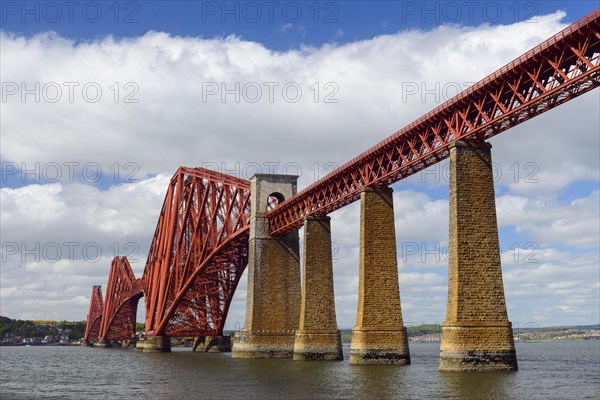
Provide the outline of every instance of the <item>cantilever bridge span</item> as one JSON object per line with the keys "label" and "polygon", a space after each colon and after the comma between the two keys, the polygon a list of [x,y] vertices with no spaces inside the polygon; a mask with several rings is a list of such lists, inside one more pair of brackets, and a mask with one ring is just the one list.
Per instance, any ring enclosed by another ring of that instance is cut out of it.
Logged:
{"label": "cantilever bridge span", "polygon": [[[181,167],[171,179],[152,242],[142,278],[137,281],[126,258],[115,257],[110,269],[107,293],[103,303],[101,288],[95,286],[89,313],[85,341],[98,340],[102,341],[129,340],[135,336],[135,315],[139,298],[144,296],[146,307],[146,330],[149,335],[190,336],[210,336],[221,335],[231,300],[248,260],[249,199],[250,182],[201,168],[187,168]],[[100,325],[98,329],[90,327]]]}
{"label": "cantilever bridge span", "polygon": [[[100,286],[93,287],[84,341],[132,340],[135,333],[135,317],[138,299],[145,297],[147,335],[154,337],[185,336],[221,336],[231,301],[244,269],[249,265],[247,322],[238,340],[238,356],[292,356],[297,359],[340,359],[341,348],[322,351],[328,339],[336,347],[335,309],[319,306],[320,317],[309,313],[315,307],[310,295],[333,302],[330,267],[310,271],[323,257],[312,258],[313,253],[328,253],[321,245],[330,239],[328,214],[361,198],[361,282],[357,326],[353,332],[351,362],[364,363],[375,360],[379,363],[410,362],[407,347],[401,352],[373,348],[375,342],[405,341],[399,307],[390,311],[395,326],[369,315],[369,264],[389,265],[390,274],[384,282],[393,281],[395,265],[395,242],[389,243],[389,259],[369,259],[374,242],[378,252],[385,239],[369,223],[385,214],[392,197],[387,186],[449,157],[451,161],[450,235],[449,302],[442,340],[443,369],[516,369],[516,360],[506,313],[498,253],[493,187],[486,169],[492,158],[486,140],[600,86],[600,9],[596,10],[303,190],[296,194],[295,177],[254,177],[252,182],[204,169],[180,167],[171,180],[152,241],[143,276],[137,280],[126,258],[114,258],[104,300]],[[294,266],[299,266],[296,231],[303,226],[320,244],[305,236],[304,278],[300,302],[300,278],[294,276]],[[473,260],[473,248],[467,253],[461,250],[479,233],[486,249]],[[469,268],[492,259],[484,277]],[[508,344],[506,348],[489,348],[490,338]],[[393,292],[399,297],[398,286],[391,285],[389,303],[395,303]],[[323,274],[323,282],[311,283],[311,273]],[[498,309],[486,308],[480,302],[499,304]],[[290,326],[297,331],[295,341],[289,338]],[[474,190],[485,194],[473,201]],[[385,314],[386,307],[378,305],[377,313]],[[469,186],[468,180],[478,183],[475,189]],[[265,207],[269,200],[274,200],[274,207]],[[471,231],[480,219],[488,219]],[[480,293],[492,293],[482,300]]]}

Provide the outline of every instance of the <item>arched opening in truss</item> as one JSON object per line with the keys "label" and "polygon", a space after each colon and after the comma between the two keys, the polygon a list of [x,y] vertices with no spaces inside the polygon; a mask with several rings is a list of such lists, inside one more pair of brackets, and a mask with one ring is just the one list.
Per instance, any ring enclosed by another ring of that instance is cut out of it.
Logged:
{"label": "arched opening in truss", "polygon": [[285,198],[281,193],[277,192],[273,192],[268,196],[267,203],[266,211],[268,212],[276,208],[277,206],[285,201]]}

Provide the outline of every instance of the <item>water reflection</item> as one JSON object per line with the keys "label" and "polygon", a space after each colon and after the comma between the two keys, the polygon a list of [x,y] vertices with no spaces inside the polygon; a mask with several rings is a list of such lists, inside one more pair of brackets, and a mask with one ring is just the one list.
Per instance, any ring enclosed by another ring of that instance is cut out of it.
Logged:
{"label": "water reflection", "polygon": [[513,398],[509,392],[515,376],[517,372],[513,371],[500,371],[496,372],[440,372],[440,376],[443,382],[445,397],[456,399],[509,399]]}
{"label": "water reflection", "polygon": [[383,399],[381,400],[407,398],[411,391],[406,385],[405,375],[411,366],[400,365],[396,366],[384,366],[370,365],[368,366],[350,366],[349,370],[350,380],[350,392],[354,394],[356,399]]}
{"label": "water reflection", "polygon": [[7,347],[1,349],[0,380],[0,399],[74,399],[168,399],[183,400],[204,398],[257,400],[286,399],[511,399],[533,398],[546,399],[599,399],[600,381],[598,358],[600,348],[598,342],[555,343],[518,345],[520,368],[518,372],[464,373],[454,372],[439,373],[439,346],[432,344],[411,344],[412,365],[406,366],[350,366],[345,345],[345,360],[340,362],[296,362],[287,359],[271,360],[253,360],[233,359],[230,354],[206,353],[193,353],[186,349],[174,349],[174,353],[144,353],[120,349],[101,349],[78,347]]}

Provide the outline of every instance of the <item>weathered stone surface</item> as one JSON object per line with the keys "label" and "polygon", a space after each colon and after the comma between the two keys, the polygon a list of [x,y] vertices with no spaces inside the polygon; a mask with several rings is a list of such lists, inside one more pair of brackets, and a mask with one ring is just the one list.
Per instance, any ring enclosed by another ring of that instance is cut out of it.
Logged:
{"label": "weathered stone surface", "polygon": [[[144,342],[138,342],[138,344],[143,343],[142,348],[142,352],[171,352],[171,346],[170,337],[166,336],[147,336]],[[137,351],[137,345],[136,348]]]}
{"label": "weathered stone surface", "polygon": [[101,348],[108,348],[112,347],[111,342],[110,340],[102,339],[103,340],[98,340],[95,344],[94,342],[94,347]]}
{"label": "weathered stone surface", "polygon": [[140,337],[136,342],[135,346],[135,350],[137,351],[141,351],[143,352],[146,340],[146,338],[144,337]]}
{"label": "weathered stone surface", "polygon": [[398,328],[394,327],[388,330],[364,329],[358,329],[355,327],[352,332],[352,338],[350,358],[350,364],[359,365],[382,364],[410,364],[410,357],[407,332],[405,327]]}
{"label": "weathered stone surface", "polygon": [[126,340],[122,341],[122,347],[125,348],[135,348],[137,344],[137,340],[135,339],[131,339],[133,340]]}
{"label": "weathered stone surface", "polygon": [[325,216],[309,216],[304,223],[304,244],[302,278],[302,296],[300,312],[300,324],[296,335],[293,360],[342,360],[343,358],[340,333],[337,328],[334,295],[331,239],[330,218]]}
{"label": "weathered stone surface", "polygon": [[310,331],[301,331],[296,334],[293,359],[303,361],[330,361],[343,360],[343,355],[340,331],[338,330],[334,332],[328,331],[324,332]]}
{"label": "weathered stone surface", "polygon": [[507,314],[503,287],[495,203],[490,145],[480,141],[457,141],[450,147],[450,217],[448,298],[446,321],[442,329],[440,363],[440,370],[493,370],[518,369],[511,326]]}
{"label": "weathered stone surface", "polygon": [[194,342],[193,351],[198,352],[232,352],[231,337],[227,335],[228,336],[211,336],[196,338]]}
{"label": "weathered stone surface", "polygon": [[293,355],[293,351],[295,339],[295,330],[283,331],[266,330],[264,331],[255,331],[251,332],[245,331],[236,332],[233,339],[233,347],[232,358],[291,358]]}
{"label": "weathered stone surface", "polygon": [[366,187],[361,194],[360,254],[359,267],[359,293],[357,322],[352,332],[350,364],[410,364],[410,357],[406,329],[403,324],[400,301],[397,264],[395,231],[392,189],[385,187]]}
{"label": "weathered stone surface", "polygon": [[296,329],[298,328],[301,298],[299,252],[299,240],[297,230],[283,237],[272,238],[268,233],[268,221],[266,215],[268,197],[274,193],[284,199],[295,194],[297,176],[283,175],[257,174],[251,178],[251,212],[249,250],[247,302],[245,327],[241,332],[237,332],[233,341],[233,357],[250,358],[292,357]]}
{"label": "weathered stone surface", "polygon": [[509,322],[501,326],[494,326],[490,325],[478,326],[474,324],[462,326],[444,325],[442,331],[441,346],[440,369],[446,371],[480,371],[503,370],[517,370],[517,361],[514,346],[511,326]]}

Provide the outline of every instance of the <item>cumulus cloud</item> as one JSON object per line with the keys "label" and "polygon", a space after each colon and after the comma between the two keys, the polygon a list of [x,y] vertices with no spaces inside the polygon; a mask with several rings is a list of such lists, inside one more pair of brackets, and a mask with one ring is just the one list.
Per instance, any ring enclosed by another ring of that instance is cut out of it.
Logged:
{"label": "cumulus cloud", "polygon": [[[0,158],[12,167],[95,162],[107,173],[117,163],[122,174],[127,176],[126,164],[134,167],[136,181],[106,179],[98,183],[68,179],[68,173],[55,181],[40,173],[38,177],[2,176],[2,248],[1,291],[3,315],[26,318],[84,319],[92,283],[105,285],[110,260],[116,249],[121,255],[132,249],[122,247],[133,242],[138,262],[132,265],[140,277],[169,178],[179,165],[202,166],[247,178],[256,172],[280,172],[301,174],[300,187],[306,186],[457,93],[565,27],[563,12],[537,17],[538,22],[475,27],[441,26],[429,31],[412,30],[339,45],[305,46],[279,52],[234,36],[209,39],[175,36],[159,31],[132,38],[103,37],[87,41],[67,39],[51,32],[29,37],[4,31],[0,32],[3,85]],[[598,294],[596,252],[587,256],[548,252],[565,244],[587,251],[598,243],[598,191],[567,202],[559,200],[561,192],[575,181],[598,182],[599,102],[597,90],[492,139],[494,159],[502,171],[497,183],[499,223],[541,244],[540,264],[527,268],[504,261],[510,318],[556,324],[565,313],[574,322],[596,322]],[[448,186],[441,169],[423,179],[423,174],[394,185],[395,212],[401,292],[406,321],[440,322],[444,319],[447,261],[438,257],[423,259],[420,252],[403,259],[403,243],[417,243],[422,250],[447,243],[448,195],[434,195]],[[359,206],[354,204],[332,214],[336,303],[340,326],[351,327],[355,321],[358,281]],[[63,252],[69,242],[97,243],[102,253],[97,259],[77,249],[72,260],[64,255],[56,260],[24,258],[21,250],[57,243]],[[227,328],[243,326],[246,286],[244,277],[232,304]],[[570,259],[578,260],[569,271],[578,271],[566,284],[556,277]],[[519,297],[534,288],[544,295],[539,302]],[[586,298],[575,293],[576,282],[586,282]],[[558,316],[543,320],[551,309]],[[285,32],[295,31],[302,27],[288,27]]]}
{"label": "cumulus cloud", "polygon": [[579,323],[586,320],[595,321],[600,305],[598,294],[600,283],[598,279],[598,267],[600,263],[600,257],[598,253],[584,253],[578,255],[550,248],[524,250],[528,253],[515,257],[514,250],[504,252],[502,256],[504,267],[504,281],[509,314],[513,320],[523,323],[532,322],[543,325],[560,323],[566,325]]}
{"label": "cumulus cloud", "polygon": [[600,247],[600,192],[596,190],[586,197],[575,199],[563,204],[555,198],[540,197],[526,197],[510,194],[502,196],[497,199],[497,209],[499,224],[515,226],[518,233],[525,233],[531,236],[535,242],[541,245],[554,245],[563,244],[576,247]]}
{"label": "cumulus cloud", "polygon": [[[271,51],[259,43],[249,42],[233,36],[222,39],[206,39],[172,36],[163,32],[149,32],[142,37],[123,39],[106,37],[90,41],[73,41],[49,32],[28,38],[7,32],[1,32],[4,83],[19,84],[18,92],[8,96],[4,104],[2,159],[6,161],[33,163],[73,161],[75,155],[107,165],[129,161],[138,163],[141,176],[147,173],[171,173],[179,165],[197,165],[208,162],[225,163],[227,168],[235,169],[235,163],[299,161],[309,167],[313,163],[330,161],[341,164],[418,117],[456,92],[451,89],[482,78],[562,28],[563,12],[539,18],[538,24],[520,23],[507,26],[460,27],[442,26],[431,31],[408,31],[340,45],[326,44],[319,48],[305,47],[284,52]],[[51,103],[56,83],[63,94],[56,103]],[[31,93],[24,95],[22,88],[35,91],[38,82],[39,104]],[[417,94],[406,93],[415,85],[419,88]],[[261,99],[252,103],[259,89]],[[305,168],[303,175],[315,175]],[[68,98],[72,87],[73,101]],[[45,62],[60,59],[60,63]]]}

